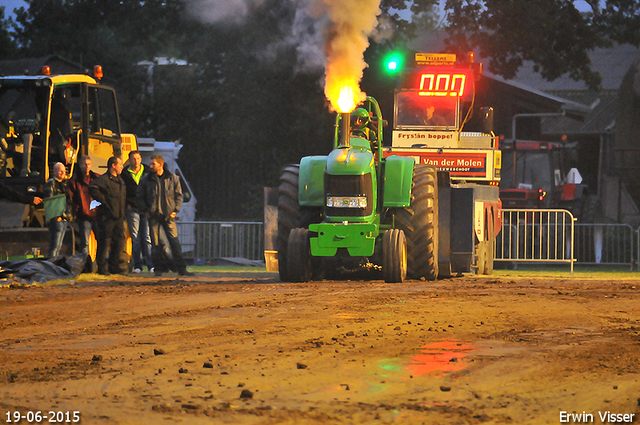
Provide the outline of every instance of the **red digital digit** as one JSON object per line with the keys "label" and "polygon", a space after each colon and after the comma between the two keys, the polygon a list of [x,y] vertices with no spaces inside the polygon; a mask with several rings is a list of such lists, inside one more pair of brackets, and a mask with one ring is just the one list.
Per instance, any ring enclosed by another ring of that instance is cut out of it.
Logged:
{"label": "red digital digit", "polygon": [[419,84],[419,96],[463,96],[465,92],[466,81],[467,75],[462,73],[425,73],[421,74]]}

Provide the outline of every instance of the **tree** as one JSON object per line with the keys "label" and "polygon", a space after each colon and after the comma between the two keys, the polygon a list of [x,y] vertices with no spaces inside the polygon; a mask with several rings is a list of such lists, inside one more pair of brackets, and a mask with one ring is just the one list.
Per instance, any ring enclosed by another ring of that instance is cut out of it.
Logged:
{"label": "tree", "polygon": [[277,185],[281,166],[293,162],[298,162],[301,156],[328,152],[330,148],[333,130],[332,119],[326,106],[321,84],[321,69],[303,73],[297,71],[296,45],[281,42],[289,33],[296,12],[290,1],[267,0],[248,14],[244,23],[236,26],[217,24],[207,27],[205,38],[191,45],[191,51],[198,62],[201,78],[200,91],[209,93],[208,99],[204,102],[209,108],[200,121],[191,121],[193,128],[182,133],[181,139],[184,144],[181,163],[189,165],[183,168],[199,200],[198,209],[201,218],[245,218],[258,219],[262,218],[263,187]]}
{"label": "tree", "polygon": [[447,13],[448,48],[455,52],[463,53],[477,47],[483,57],[488,58],[489,70],[508,79],[514,77],[525,60],[534,61],[534,70],[550,81],[568,73],[574,80],[584,80],[590,88],[596,89],[601,81],[600,74],[591,70],[588,52],[594,48],[611,46],[613,42],[640,45],[640,2],[633,0],[589,0],[590,12],[579,12],[572,0],[545,0],[525,1],[503,0],[447,0],[445,6]]}
{"label": "tree", "polygon": [[13,21],[11,34],[18,45],[21,57],[38,57],[55,54],[84,65],[102,64],[113,79],[126,78],[137,61],[154,57],[159,53],[167,54],[179,51],[183,33],[188,30],[184,21],[175,17],[181,15],[184,5],[181,0],[159,0],[137,1],[133,0],[113,1],[91,0],[25,0],[27,7],[16,8],[16,22]]}
{"label": "tree", "polygon": [[5,19],[5,7],[0,5],[0,59],[12,59],[16,52],[16,44],[12,38],[10,34],[9,30],[11,23],[11,19]]}

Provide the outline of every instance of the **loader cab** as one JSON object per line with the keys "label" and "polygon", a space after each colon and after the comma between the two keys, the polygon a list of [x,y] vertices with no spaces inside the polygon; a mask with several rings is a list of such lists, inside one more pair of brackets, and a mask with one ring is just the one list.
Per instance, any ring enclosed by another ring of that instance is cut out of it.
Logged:
{"label": "loader cab", "polygon": [[43,185],[50,176],[53,165],[58,161],[66,165],[68,175],[73,174],[75,162],[81,155],[91,155],[96,172],[102,173],[106,171],[106,164],[109,157],[120,154],[122,141],[115,93],[113,89],[100,85],[92,76],[79,75],[47,75],[4,77],[0,78],[0,180],[21,192],[40,193]]}

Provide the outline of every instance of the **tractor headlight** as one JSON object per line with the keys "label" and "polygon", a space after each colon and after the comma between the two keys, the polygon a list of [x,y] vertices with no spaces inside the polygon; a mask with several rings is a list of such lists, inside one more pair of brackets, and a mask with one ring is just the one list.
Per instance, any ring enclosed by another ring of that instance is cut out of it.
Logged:
{"label": "tractor headlight", "polygon": [[326,201],[326,206],[330,208],[366,208],[368,204],[367,203],[367,196],[353,196],[349,197],[341,196],[327,196]]}

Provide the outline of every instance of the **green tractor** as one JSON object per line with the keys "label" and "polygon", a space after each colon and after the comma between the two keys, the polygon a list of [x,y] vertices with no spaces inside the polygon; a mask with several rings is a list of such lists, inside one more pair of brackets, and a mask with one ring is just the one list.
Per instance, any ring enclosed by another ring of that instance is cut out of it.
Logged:
{"label": "green tractor", "polygon": [[438,190],[436,168],[430,165],[416,165],[413,158],[404,156],[383,157],[382,142],[384,121],[377,101],[370,96],[351,113],[339,113],[336,117],[334,148],[328,155],[304,157],[299,164],[285,167],[281,176],[277,204],[277,227],[276,248],[281,281],[306,282],[327,270],[373,264],[381,267],[385,282],[403,282],[407,277],[434,280],[438,277]]}

